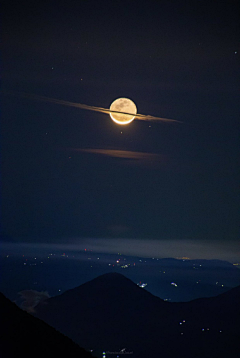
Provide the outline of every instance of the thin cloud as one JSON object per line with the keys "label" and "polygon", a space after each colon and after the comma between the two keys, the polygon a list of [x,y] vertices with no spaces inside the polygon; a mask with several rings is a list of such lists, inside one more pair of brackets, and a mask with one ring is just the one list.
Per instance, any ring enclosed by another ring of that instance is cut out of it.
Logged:
{"label": "thin cloud", "polygon": [[105,149],[77,149],[77,151],[80,151],[88,153],[99,154],[112,157],[119,158],[129,159],[140,160],[160,160],[161,156],[157,154],[148,153],[144,152],[127,151],[123,150]]}
{"label": "thin cloud", "polygon": [[165,156],[157,154],[144,152],[139,152],[122,150],[108,149],[93,149],[89,148],[85,149],[77,148],[70,148],[69,150],[73,151],[78,152],[93,154],[105,156],[115,158],[123,159],[133,161],[140,164],[151,164],[162,163],[166,160]]}

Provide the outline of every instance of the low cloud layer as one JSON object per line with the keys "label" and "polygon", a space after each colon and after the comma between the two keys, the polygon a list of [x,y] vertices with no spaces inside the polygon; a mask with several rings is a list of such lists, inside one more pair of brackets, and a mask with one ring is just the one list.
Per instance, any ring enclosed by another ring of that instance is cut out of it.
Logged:
{"label": "low cloud layer", "polygon": [[[67,239],[58,240],[58,243],[38,243],[34,244],[28,243],[11,244],[7,243],[1,245],[4,251],[9,250],[14,256],[14,251],[18,253],[21,248],[25,252],[29,252],[39,250],[39,255],[41,255],[42,250],[45,251],[52,252],[60,250],[61,252],[90,250],[101,253],[116,253],[121,252],[122,254],[141,257],[172,258],[188,257],[191,259],[207,259],[209,260],[216,259],[228,261],[233,263],[239,261],[240,254],[239,249],[239,244],[235,241],[224,242],[205,240],[152,240],[120,238],[103,239],[103,238],[71,238]],[[21,294],[24,292],[23,297],[29,297],[25,305],[32,300],[38,300],[42,297],[48,296],[47,292],[28,291],[22,291]]]}
{"label": "low cloud layer", "polygon": [[23,301],[21,305],[21,308],[26,311],[30,313],[36,312],[34,310],[34,309],[39,303],[44,301],[50,297],[47,291],[43,291],[39,292],[34,290],[22,290],[24,291],[20,291],[19,294],[21,297],[21,298]]}
{"label": "low cloud layer", "polygon": [[214,259],[225,260],[231,262],[235,262],[239,261],[240,253],[237,249],[237,242],[220,243],[215,241],[185,240],[158,240],[126,239],[88,239],[84,240],[80,239],[76,240],[70,246],[75,248],[86,247],[97,252],[108,253],[112,253],[121,252],[122,254],[142,257],[171,258],[189,257],[191,259]]}

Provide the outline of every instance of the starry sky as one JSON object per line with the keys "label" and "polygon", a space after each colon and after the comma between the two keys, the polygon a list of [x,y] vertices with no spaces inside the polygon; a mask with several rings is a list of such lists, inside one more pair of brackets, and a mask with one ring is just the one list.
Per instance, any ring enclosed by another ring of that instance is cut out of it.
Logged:
{"label": "starry sky", "polygon": [[[239,234],[239,150],[238,136],[239,126],[239,20],[236,1],[193,1],[189,2],[171,1],[126,2],[120,1],[23,2],[3,7],[3,23],[1,117],[2,197],[1,204],[2,236],[5,241],[54,242],[74,238],[74,242],[89,239],[139,240],[163,242],[192,242],[211,243],[214,253],[219,245],[230,246],[236,251]],[[135,101],[139,113],[174,119],[183,123],[135,121],[126,126],[117,126],[107,114],[92,112],[24,97],[23,93],[108,108],[115,98],[126,97]]]}

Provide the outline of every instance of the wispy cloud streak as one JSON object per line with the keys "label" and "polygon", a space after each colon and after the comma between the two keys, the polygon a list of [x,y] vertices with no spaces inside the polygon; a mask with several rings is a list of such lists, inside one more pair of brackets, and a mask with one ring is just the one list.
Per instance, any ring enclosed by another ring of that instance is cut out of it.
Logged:
{"label": "wispy cloud streak", "polygon": [[111,157],[136,160],[145,161],[158,161],[163,158],[162,157],[161,155],[150,153],[121,150],[109,149],[75,149],[73,148],[69,150],[80,152],[90,153],[103,155]]}

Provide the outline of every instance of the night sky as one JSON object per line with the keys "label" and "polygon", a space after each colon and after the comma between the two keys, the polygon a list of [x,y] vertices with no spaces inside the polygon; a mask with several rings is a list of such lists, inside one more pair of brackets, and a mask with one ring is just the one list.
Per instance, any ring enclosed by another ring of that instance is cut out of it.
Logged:
{"label": "night sky", "polygon": [[[171,242],[185,243],[196,242],[209,244],[215,254],[220,245],[231,246],[236,253],[239,235],[239,18],[238,1],[195,1],[187,2],[175,1],[135,2],[105,1],[31,2],[22,1],[3,8],[2,85],[1,104],[2,210],[2,234],[5,241],[32,242],[78,242],[88,239],[137,240]],[[135,121],[125,126],[116,125],[107,114],[92,112],[23,97],[23,93],[107,108],[117,97],[126,97],[135,101],[139,113],[178,120],[183,123]]]}

